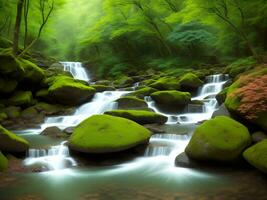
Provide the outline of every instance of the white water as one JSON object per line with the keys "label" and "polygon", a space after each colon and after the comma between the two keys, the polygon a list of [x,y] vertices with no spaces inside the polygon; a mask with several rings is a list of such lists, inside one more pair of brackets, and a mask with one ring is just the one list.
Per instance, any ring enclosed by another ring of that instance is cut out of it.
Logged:
{"label": "white water", "polygon": [[60,62],[64,67],[64,71],[66,71],[70,72],[75,79],[79,80],[83,80],[89,82],[90,80],[90,78],[87,71],[82,65],[82,63],[78,62]]}
{"label": "white water", "polygon": [[207,83],[203,86],[200,89],[197,96],[191,99],[194,100],[199,100],[203,102],[204,104],[203,106],[191,105],[188,106],[186,112],[183,114],[170,114],[161,112],[157,107],[155,102],[149,97],[146,97],[145,99],[151,109],[152,109],[157,113],[164,115],[168,117],[168,121],[167,124],[178,124],[176,123],[185,124],[189,124],[201,122],[201,121],[210,119],[213,113],[217,108],[217,101],[215,97],[215,95],[219,93],[223,88],[223,86],[227,81],[228,77],[229,76],[221,74],[217,74],[219,75],[212,75],[206,78],[207,79]]}
{"label": "white water", "polygon": [[123,95],[128,93],[130,92],[120,91],[106,91],[104,92],[95,94],[95,95],[91,102],[85,104],[76,109],[75,113],[74,114],[70,116],[66,116],[50,117],[46,118],[45,123],[41,126],[42,130],[43,130],[48,127],[55,126],[59,127],[60,129],[64,129],[64,128],[76,126],[81,122],[87,118],[93,115],[98,114],[103,114],[104,112],[112,110],[117,108],[117,104],[114,101],[121,97]]}
{"label": "white water", "polygon": [[[148,165],[165,174],[169,174],[174,172],[174,161],[177,155],[182,153],[190,140],[192,133],[187,133],[186,135],[164,134],[154,135],[151,137],[149,145],[146,150],[144,157],[135,160],[118,166],[120,174],[124,170],[129,170],[142,167]],[[191,100],[201,100],[205,103],[201,108],[193,106],[188,107],[187,113],[174,115],[160,112],[149,96],[145,99],[150,107],[156,112],[164,115],[168,117],[168,121],[167,124],[175,124],[179,123],[184,124],[196,123],[200,121],[206,120],[211,118],[212,114],[217,108],[217,102],[214,96],[221,91],[228,77],[221,75],[214,75],[207,78],[207,82],[200,90],[198,95]],[[77,125],[86,118],[95,114],[101,114],[106,111],[116,109],[118,105],[113,101],[130,92],[122,91],[109,91],[107,92],[97,93],[91,102],[87,103],[76,109],[75,113],[70,116],[49,117],[42,126],[42,130],[47,127],[56,126],[62,129]],[[75,161],[68,155],[68,148],[62,144],[58,146],[53,146],[48,151],[44,150],[32,149],[29,152],[29,157],[25,161],[25,165],[31,165],[37,163],[43,163],[53,170],[60,169],[76,165]],[[136,83],[133,88],[134,89],[139,86]],[[66,62],[66,66],[72,65]],[[66,67],[67,71],[70,68]],[[66,164],[66,161],[71,161]]]}
{"label": "white water", "polygon": [[40,164],[41,166],[46,168],[46,170],[57,170],[64,169],[64,168],[77,166],[77,165],[76,161],[72,158],[70,156],[68,147],[64,145],[67,142],[63,142],[59,145],[50,147],[48,150],[44,149],[30,149],[28,153],[28,157],[24,161],[24,165],[36,165]]}

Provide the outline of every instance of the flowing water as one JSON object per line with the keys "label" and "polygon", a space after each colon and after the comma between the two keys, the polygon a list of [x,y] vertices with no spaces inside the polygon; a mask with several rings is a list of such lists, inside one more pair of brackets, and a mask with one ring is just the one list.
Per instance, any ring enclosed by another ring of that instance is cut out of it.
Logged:
{"label": "flowing water", "polygon": [[[22,199],[44,199],[50,200],[65,199],[63,200],[90,199],[102,200],[109,199],[123,200],[140,199],[155,199],[159,200],[168,199],[172,200],[181,199],[235,199],[234,196],[239,194],[239,199],[251,199],[256,194],[264,199],[267,194],[265,189],[267,184],[266,180],[257,175],[257,172],[249,170],[232,170],[205,171],[183,168],[174,166],[174,161],[177,155],[181,154],[187,145],[196,126],[195,123],[210,118],[213,112],[217,107],[217,103],[214,95],[221,91],[228,77],[224,75],[214,75],[207,78],[207,82],[200,90],[198,95],[192,99],[204,101],[202,108],[188,107],[183,113],[171,114],[160,112],[155,103],[148,96],[146,99],[150,107],[157,112],[165,115],[169,118],[168,123],[163,127],[167,134],[157,134],[152,136],[150,142],[143,155],[118,164],[111,164],[107,166],[80,166],[70,155],[67,147],[64,142],[45,148],[37,148],[40,142],[36,137],[45,137],[36,135],[21,135],[29,139],[34,136],[35,148],[30,150],[28,158],[24,160],[24,165],[33,165],[40,164],[50,171],[41,173],[15,174],[9,177],[2,177],[0,185],[0,189],[1,199],[5,200]],[[108,110],[117,109],[116,104],[114,100],[129,92],[119,91],[97,93],[92,101],[79,107],[73,115],[67,116],[48,117],[42,127],[57,126],[61,129],[79,124],[84,119],[95,114],[101,114]],[[62,62],[64,66],[65,70],[72,71],[73,76],[78,79],[90,80],[80,76],[81,64],[74,63]],[[251,183],[255,189],[251,189]],[[35,132],[40,134],[40,130]],[[115,155],[113,159],[118,159]],[[138,87],[137,83],[134,88]]]}
{"label": "flowing water", "polygon": [[70,72],[75,79],[79,80],[83,80],[89,82],[90,80],[90,79],[89,75],[87,71],[82,65],[82,63],[78,62],[61,62],[61,63],[64,67],[64,71],[66,71]]}

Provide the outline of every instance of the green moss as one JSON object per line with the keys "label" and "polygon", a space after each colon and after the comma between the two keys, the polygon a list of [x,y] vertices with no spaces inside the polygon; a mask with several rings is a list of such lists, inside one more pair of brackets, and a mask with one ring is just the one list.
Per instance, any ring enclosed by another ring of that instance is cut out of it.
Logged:
{"label": "green moss", "polygon": [[41,82],[44,78],[44,71],[36,65],[33,63],[27,60],[23,59],[19,59],[20,66],[24,69],[25,73],[24,74],[24,80],[35,83],[37,83]]}
{"label": "green moss", "polygon": [[144,98],[146,96],[151,96],[149,95],[155,92],[157,92],[157,90],[153,88],[149,87],[146,87],[138,90],[137,90],[130,94],[131,96],[135,96],[139,98]]}
{"label": "green moss", "polygon": [[215,118],[205,122],[196,129],[185,151],[188,156],[193,159],[202,160],[226,161],[230,161],[235,159],[239,157],[242,153],[245,148],[251,143],[251,138],[248,130],[245,126],[234,120],[228,117],[223,116],[219,116]]}
{"label": "green moss", "polygon": [[31,91],[16,91],[8,100],[9,105],[19,106],[24,105],[31,105],[33,100],[32,93]]}
{"label": "green moss", "polygon": [[42,112],[48,115],[56,114],[62,111],[64,107],[60,105],[54,105],[43,102],[38,102],[37,104],[33,106],[38,112]]}
{"label": "green moss", "polygon": [[8,117],[6,113],[4,112],[0,112],[0,122],[7,119]]}
{"label": "green moss", "polygon": [[18,84],[16,80],[4,79],[0,78],[0,93],[11,93],[16,89],[17,85]]}
{"label": "green moss", "polygon": [[109,111],[104,114],[126,118],[136,122],[140,124],[156,124],[154,123],[161,124],[165,124],[167,121],[167,117],[164,116],[153,112],[148,111],[134,110],[112,110],[114,111]]}
{"label": "green moss", "polygon": [[150,131],[141,126],[134,122],[127,119],[105,115],[96,115],[87,119],[77,126],[74,131],[69,140],[69,145],[72,149],[83,152],[94,153],[102,153],[115,152],[125,150],[133,147],[139,144],[147,143],[151,135]]}
{"label": "green moss", "polygon": [[181,77],[181,79],[179,81],[180,86],[183,88],[197,88],[203,85],[205,83],[199,79],[198,76],[192,73],[188,73]]}
{"label": "green moss", "polygon": [[36,97],[41,98],[47,98],[49,95],[48,89],[42,89],[36,92]]}
{"label": "green moss", "polygon": [[173,106],[178,105],[182,105],[182,106],[186,105],[190,102],[191,98],[191,94],[187,92],[181,92],[173,90],[169,91],[162,91],[156,92],[151,94],[152,99],[156,101],[159,104]]}
{"label": "green moss", "polygon": [[243,153],[243,157],[252,165],[263,172],[267,173],[267,139],[264,140],[256,144],[249,148]]}
{"label": "green moss", "polygon": [[230,75],[230,77],[234,78],[239,75],[254,68],[254,67],[257,62],[254,58],[250,57],[246,58],[240,59],[236,61],[225,68],[227,69],[224,71]]}
{"label": "green moss", "polygon": [[112,91],[117,90],[115,88],[111,86],[101,85],[89,85],[92,87],[98,92],[108,91]]}
{"label": "green moss", "polygon": [[8,152],[25,152],[29,147],[29,142],[24,139],[9,131],[0,125],[0,150]]}
{"label": "green moss", "polygon": [[21,112],[21,117],[26,119],[30,119],[36,117],[38,114],[37,109],[36,111],[35,107],[30,107],[28,108],[27,108]]}
{"label": "green moss", "polygon": [[127,97],[122,97],[116,100],[116,101],[118,104],[118,109],[138,109],[136,110],[143,109],[148,109],[148,105],[147,104],[144,100],[134,97],[130,96],[125,96]]}
{"label": "green moss", "polygon": [[22,77],[23,73],[24,75],[24,70],[22,66],[21,66],[19,61],[12,55],[12,50],[10,49],[5,49],[1,51],[0,52],[0,70],[1,74],[9,75],[13,77]]}
{"label": "green moss", "polygon": [[115,85],[113,86],[121,88],[126,87],[133,86],[131,85],[135,82],[134,81],[131,77],[123,76],[120,77],[112,83]]}
{"label": "green moss", "polygon": [[0,172],[6,171],[8,168],[8,159],[3,155],[1,151],[0,152]]}
{"label": "green moss", "polygon": [[21,112],[21,111],[20,107],[10,106],[8,107],[3,109],[4,113],[7,113],[5,114],[9,117],[8,118],[14,119],[12,118],[18,118],[20,116]]}
{"label": "green moss", "polygon": [[179,90],[180,88],[179,80],[177,78],[173,77],[163,77],[159,79],[155,82],[150,85],[149,86],[156,89],[161,90]]}
{"label": "green moss", "polygon": [[83,84],[79,81],[77,81],[70,77],[66,76],[58,76],[53,78],[54,79],[50,81],[50,86],[48,90],[49,94],[49,96],[56,101],[61,104],[68,105],[77,105],[83,103],[87,101],[94,96],[95,92],[96,92],[95,89],[89,86]]}

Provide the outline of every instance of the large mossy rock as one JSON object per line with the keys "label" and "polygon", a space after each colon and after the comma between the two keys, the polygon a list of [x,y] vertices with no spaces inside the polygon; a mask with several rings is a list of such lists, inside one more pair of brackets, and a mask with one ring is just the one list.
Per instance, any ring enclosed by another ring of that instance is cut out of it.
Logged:
{"label": "large mossy rock", "polygon": [[25,152],[27,151],[29,147],[29,142],[24,139],[9,131],[0,125],[0,150],[5,152],[9,152],[20,153]]}
{"label": "large mossy rock", "polygon": [[172,90],[170,91],[162,91],[156,92],[151,94],[152,99],[157,103],[161,105],[168,106],[172,106],[177,107],[177,106],[182,108],[188,104],[191,100],[191,94],[187,92],[183,92]]}
{"label": "large mossy rock", "polygon": [[151,135],[150,131],[138,124],[132,121],[123,118],[106,115],[96,115],[87,119],[78,125],[75,129],[69,140],[69,147],[74,150],[87,153],[106,153],[117,152],[129,149],[136,146],[140,144],[144,144],[148,142]]}
{"label": "large mossy rock", "polygon": [[89,86],[93,87],[96,91],[97,92],[111,91],[115,91],[116,89],[114,87],[105,85],[91,85]]}
{"label": "large mossy rock", "polygon": [[7,101],[9,105],[16,106],[21,106],[26,105],[24,106],[31,105],[33,101],[33,99],[32,92],[30,91],[17,91],[7,100],[9,101]]}
{"label": "large mossy rock", "polygon": [[165,116],[152,112],[148,111],[134,110],[112,110],[114,111],[109,111],[104,114],[115,116],[129,119],[143,125],[144,124],[164,124],[167,122],[168,118]]}
{"label": "large mossy rock", "polygon": [[131,77],[123,76],[121,77],[120,77],[116,80],[113,82],[113,84],[116,88],[120,88],[129,87],[133,85],[134,81]]}
{"label": "large mossy rock", "polygon": [[153,93],[158,91],[159,90],[149,87],[146,87],[139,89],[135,91],[128,95],[135,96],[138,98],[141,98],[142,99],[147,96],[149,96]]}
{"label": "large mossy rock", "polygon": [[243,157],[252,165],[258,169],[265,173],[267,173],[267,139],[264,140],[254,145],[249,148],[243,153]]}
{"label": "large mossy rock", "polygon": [[21,66],[24,70],[25,73],[24,74],[23,80],[24,80],[31,83],[39,83],[44,79],[45,75],[44,76],[44,71],[35,64],[28,60],[23,59],[19,59],[19,62]]}
{"label": "large mossy rock", "polygon": [[1,151],[0,152],[0,172],[6,171],[8,167],[8,159],[3,155]]}
{"label": "large mossy rock", "polygon": [[203,81],[198,78],[198,76],[192,73],[188,73],[181,77],[180,81],[179,79],[179,84],[184,91],[190,91],[198,89],[198,87],[202,86],[204,83]]}
{"label": "large mossy rock", "polygon": [[9,49],[5,49],[1,51],[0,52],[0,70],[1,74],[5,75],[9,75],[13,77],[22,77],[22,74],[24,74],[24,70],[22,66],[20,64],[19,60],[15,58],[12,54],[12,51]]}
{"label": "large mossy rock", "polygon": [[179,90],[180,88],[179,80],[177,78],[173,77],[164,77],[160,78],[156,81],[153,83],[149,85],[151,87],[158,90]]}
{"label": "large mossy rock", "polygon": [[11,119],[18,118],[20,116],[21,112],[21,108],[19,107],[14,106],[11,106],[4,108],[3,111],[7,116],[7,117]]}
{"label": "large mossy rock", "polygon": [[227,96],[225,101],[225,105],[230,112],[235,116],[237,116],[245,121],[248,121],[253,124],[258,126],[266,131],[267,129],[267,94],[266,96],[267,90],[267,69],[265,65],[259,66],[251,71],[247,72],[243,74],[228,88],[227,92]]}
{"label": "large mossy rock", "polygon": [[248,130],[245,126],[234,120],[228,117],[220,116],[205,122],[196,129],[185,151],[188,156],[193,159],[199,160],[220,161],[232,161],[236,159],[241,155],[243,151],[251,142],[251,138]]}
{"label": "large mossy rock", "polygon": [[147,103],[143,100],[135,97],[128,96],[126,97],[122,97],[116,100],[116,101],[118,104],[118,109],[135,110],[144,110],[148,109],[148,107]]}
{"label": "large mossy rock", "polygon": [[48,90],[49,96],[55,101],[61,104],[66,105],[78,105],[83,103],[91,99],[94,95],[96,91],[95,89],[89,86],[83,84],[79,81],[77,81],[70,77],[66,76],[58,76],[53,78],[50,83],[51,85]]}
{"label": "large mossy rock", "polygon": [[10,79],[6,79],[0,78],[0,94],[2,93],[4,94],[11,93],[16,89],[18,82],[15,80]]}

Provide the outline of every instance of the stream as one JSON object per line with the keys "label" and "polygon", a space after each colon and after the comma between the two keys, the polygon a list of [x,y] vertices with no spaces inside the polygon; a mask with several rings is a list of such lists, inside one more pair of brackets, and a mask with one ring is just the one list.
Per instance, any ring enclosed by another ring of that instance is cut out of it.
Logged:
{"label": "stream", "polygon": [[[77,125],[86,118],[95,114],[102,114],[106,111],[117,109],[116,100],[130,91],[108,91],[96,94],[92,100],[77,108],[74,114],[70,116],[47,117],[40,129],[34,129],[17,132],[21,136],[29,140],[32,146],[28,153],[28,157],[24,160],[24,165],[29,166],[39,164],[45,165],[50,171],[39,173],[16,173],[0,179],[5,180],[5,184],[0,184],[0,199],[43,199],[52,200],[62,199],[66,200],[87,199],[93,200],[104,199],[128,200],[135,199],[165,199],[169,200],[198,199],[250,199],[255,195],[266,199],[266,180],[256,171],[249,168],[240,169],[222,168],[206,170],[175,167],[175,157],[182,153],[187,145],[198,122],[209,119],[218,107],[215,95],[220,92],[229,78],[227,75],[219,74],[207,77],[205,85],[199,89],[198,95],[191,99],[205,102],[202,106],[190,105],[182,112],[169,114],[160,111],[150,97],[144,98],[152,110],[168,117],[168,122],[162,127],[167,133],[153,135],[148,146],[142,155],[112,165],[90,166],[80,166],[76,159],[71,156],[65,142],[59,139],[52,139],[38,134],[47,127],[56,126],[63,129]],[[79,62],[62,62],[65,70],[70,72],[74,78],[90,82],[90,75]],[[137,88],[138,83],[132,87]]]}

